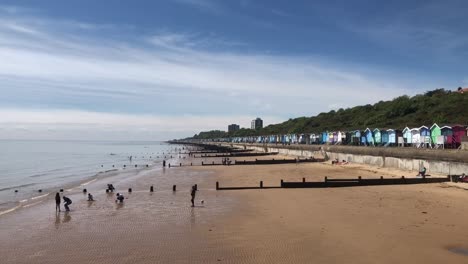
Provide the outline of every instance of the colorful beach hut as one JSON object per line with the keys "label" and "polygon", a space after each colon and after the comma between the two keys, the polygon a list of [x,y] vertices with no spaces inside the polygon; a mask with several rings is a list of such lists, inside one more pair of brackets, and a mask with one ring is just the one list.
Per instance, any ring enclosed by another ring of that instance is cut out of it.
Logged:
{"label": "colorful beach hut", "polygon": [[416,147],[420,147],[421,139],[420,133],[420,129],[418,128],[415,128],[411,129],[411,141],[412,145]]}
{"label": "colorful beach hut", "polygon": [[466,132],[466,130],[465,126],[459,125],[454,125],[453,127],[452,125],[453,143],[455,148],[457,148],[461,145],[462,137],[465,136]]}
{"label": "colorful beach hut", "polygon": [[374,145],[374,136],[371,129],[367,128],[364,132],[366,144],[370,145]]}
{"label": "colorful beach hut", "polygon": [[410,129],[407,127],[405,127],[403,131],[403,135],[404,143],[407,144],[412,144],[412,136],[411,129]]}
{"label": "colorful beach hut", "polygon": [[444,144],[443,141],[440,140],[441,134],[441,128],[435,123],[430,127],[431,139],[432,143],[434,147],[438,148],[439,146]]}
{"label": "colorful beach hut", "polygon": [[374,139],[374,141],[376,145],[380,145],[382,142],[382,135],[381,131],[377,128],[376,127],[373,131]]}
{"label": "colorful beach hut", "polygon": [[444,136],[444,145],[449,146],[447,147],[452,147],[453,137],[452,127],[450,126],[444,126],[442,127],[441,128],[441,135]]}
{"label": "colorful beach hut", "polygon": [[387,130],[384,129],[380,131],[381,137],[381,144],[385,146],[389,146],[387,145],[389,142],[389,135],[388,130]]}
{"label": "colorful beach hut", "polygon": [[419,128],[420,134],[420,142],[425,146],[432,146],[431,143],[431,129],[426,126],[422,126]]}

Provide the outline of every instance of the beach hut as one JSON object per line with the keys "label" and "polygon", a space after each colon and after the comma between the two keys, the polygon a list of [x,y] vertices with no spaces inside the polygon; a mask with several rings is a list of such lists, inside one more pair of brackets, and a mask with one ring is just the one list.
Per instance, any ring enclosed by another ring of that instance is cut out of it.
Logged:
{"label": "beach hut", "polygon": [[410,129],[407,127],[405,127],[403,131],[403,135],[404,143],[407,144],[412,144],[412,136],[411,129]]}
{"label": "beach hut", "polygon": [[418,128],[414,128],[412,129],[411,130],[411,141],[412,145],[419,148],[421,146],[421,142],[420,129]]}
{"label": "beach hut", "polygon": [[441,127],[441,134],[444,138],[444,145],[448,147],[452,147],[453,137],[452,127],[450,126],[445,126]]}
{"label": "beach hut", "polygon": [[337,137],[336,140],[335,144],[342,144],[344,133],[343,133],[340,131],[338,131],[336,137]]}
{"label": "beach hut", "polygon": [[428,147],[426,146],[432,147],[431,140],[431,129],[426,126],[422,126],[419,128],[420,132],[420,138],[421,146],[424,147]]}
{"label": "beach hut", "polygon": [[374,139],[375,144],[378,145],[382,144],[381,131],[377,128],[376,127],[373,131]]}
{"label": "beach hut", "polygon": [[367,145],[367,138],[365,132],[366,131],[360,131],[361,138],[360,139],[360,144],[365,145]]}
{"label": "beach hut", "polygon": [[453,141],[454,147],[457,148],[461,145],[462,137],[465,136],[466,132],[466,130],[465,126],[459,125],[453,125],[452,127]]}
{"label": "beach hut", "polygon": [[345,139],[345,144],[350,145],[352,144],[352,139],[354,134],[353,133],[348,131],[348,132],[345,133],[346,141]]}
{"label": "beach hut", "polygon": [[360,145],[361,139],[361,132],[360,130],[356,130],[352,132],[351,133],[351,144],[356,145]]}
{"label": "beach hut", "polygon": [[385,146],[388,146],[389,140],[389,135],[388,130],[384,130],[384,129],[380,131],[381,135],[381,144]]}
{"label": "beach hut", "polygon": [[370,145],[374,145],[374,137],[371,129],[367,128],[364,132],[366,144]]}
{"label": "beach hut", "polygon": [[322,144],[326,144],[328,141],[328,132],[322,132],[321,134],[320,143]]}
{"label": "beach hut", "polygon": [[437,148],[441,146],[443,146],[443,136],[441,141],[441,128],[435,123],[430,127],[431,141],[432,143],[435,148]]}
{"label": "beach hut", "polygon": [[388,136],[388,140],[387,144],[390,145],[404,145],[405,140],[404,140],[403,136],[403,132],[401,130],[391,129],[387,129]]}
{"label": "beach hut", "polygon": [[335,135],[334,132],[329,132],[328,135],[328,141],[326,141],[330,144],[334,144],[335,139]]}

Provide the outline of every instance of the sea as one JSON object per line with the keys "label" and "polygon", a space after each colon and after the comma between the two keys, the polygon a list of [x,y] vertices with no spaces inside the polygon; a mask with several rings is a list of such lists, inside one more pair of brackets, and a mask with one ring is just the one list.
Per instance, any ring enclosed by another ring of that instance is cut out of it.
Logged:
{"label": "sea", "polygon": [[153,141],[75,141],[11,140],[0,140],[0,213],[13,207],[22,202],[40,197],[63,188],[81,184],[92,180],[104,172],[124,170],[124,166],[128,169],[137,166],[141,167],[152,166],[163,161],[165,155],[170,155],[171,151],[175,154],[177,150],[173,146],[163,142]]}

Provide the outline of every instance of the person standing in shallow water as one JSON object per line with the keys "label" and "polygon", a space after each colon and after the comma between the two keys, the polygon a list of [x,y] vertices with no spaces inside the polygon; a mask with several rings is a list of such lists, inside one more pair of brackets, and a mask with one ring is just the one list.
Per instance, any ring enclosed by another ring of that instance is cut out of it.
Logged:
{"label": "person standing in shallow water", "polygon": [[192,207],[194,207],[194,204],[196,192],[197,191],[195,187],[196,186],[192,186],[191,195],[191,199]]}
{"label": "person standing in shallow water", "polygon": [[61,212],[60,206],[61,200],[61,198],[59,192],[57,192],[55,197],[56,205],[56,211]]}

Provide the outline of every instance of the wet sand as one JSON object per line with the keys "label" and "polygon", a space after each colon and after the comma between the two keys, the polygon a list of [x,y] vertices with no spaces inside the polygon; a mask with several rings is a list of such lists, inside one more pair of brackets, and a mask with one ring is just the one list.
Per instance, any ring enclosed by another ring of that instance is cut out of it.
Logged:
{"label": "wet sand", "polygon": [[[329,164],[305,163],[306,164],[190,167],[143,170],[136,175],[123,177],[113,182],[118,191],[122,191],[128,198],[123,205],[115,204],[114,197],[103,192],[109,179],[99,180],[87,186],[97,201],[90,204],[78,189],[68,192],[73,201],[72,212],[55,215],[54,202],[50,200],[0,217],[1,263],[235,263],[467,263],[468,257],[462,253],[468,246],[468,229],[463,227],[468,217],[467,190],[451,188],[449,184],[435,184],[316,189],[284,189],[215,191],[215,182],[219,181],[222,186],[257,186],[261,179],[265,185],[279,185],[280,180],[323,180],[324,176],[339,178],[415,176],[415,172],[392,170],[354,164],[335,166]],[[197,208],[189,207],[190,185],[198,183]],[[177,184],[178,192],[172,193],[172,184]],[[155,189],[154,194],[148,191],[152,183]],[[133,188],[133,193],[127,194],[127,187]],[[193,163],[202,161],[194,158]]]}

